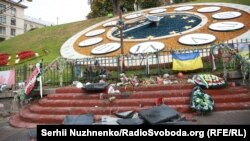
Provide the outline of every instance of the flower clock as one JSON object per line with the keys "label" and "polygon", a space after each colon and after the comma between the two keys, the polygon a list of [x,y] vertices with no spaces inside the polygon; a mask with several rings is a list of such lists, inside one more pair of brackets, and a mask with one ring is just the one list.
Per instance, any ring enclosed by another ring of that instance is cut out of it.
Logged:
{"label": "flower clock", "polygon": [[[69,38],[62,46],[60,50],[61,56],[68,59],[79,59],[92,57],[115,56],[121,53],[121,50],[123,46],[124,55],[129,54],[149,54],[174,49],[176,50],[185,48],[186,49],[192,49],[193,47],[202,48],[208,47],[213,44],[229,41],[234,41],[243,39],[250,36],[249,28],[250,26],[250,6],[238,4],[228,3],[186,3],[182,5],[172,5],[147,9],[123,15],[121,20],[117,17],[103,21],[81,31]],[[119,26],[122,26],[123,34],[121,37]],[[120,44],[121,38],[123,38],[123,45]]]}

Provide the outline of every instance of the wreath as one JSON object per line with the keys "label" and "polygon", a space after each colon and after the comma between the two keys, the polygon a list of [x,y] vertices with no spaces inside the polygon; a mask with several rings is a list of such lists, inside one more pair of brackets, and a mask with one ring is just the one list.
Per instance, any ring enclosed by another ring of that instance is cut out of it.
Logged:
{"label": "wreath", "polygon": [[190,108],[195,111],[203,113],[207,113],[213,111],[215,106],[214,100],[207,94],[198,86],[196,86],[195,88],[194,86],[192,93],[190,101]]}
{"label": "wreath", "polygon": [[227,86],[227,82],[222,78],[219,77],[215,75],[209,74],[201,74],[199,75],[194,75],[192,78],[192,79],[195,83],[196,84],[203,88],[207,88],[206,89],[210,88],[214,89],[215,88],[222,88]]}

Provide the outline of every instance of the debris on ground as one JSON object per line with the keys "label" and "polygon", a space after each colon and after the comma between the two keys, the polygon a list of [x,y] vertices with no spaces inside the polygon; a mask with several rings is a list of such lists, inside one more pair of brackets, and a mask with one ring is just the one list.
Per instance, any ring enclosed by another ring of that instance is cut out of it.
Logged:
{"label": "debris on ground", "polygon": [[162,105],[154,107],[149,109],[143,110],[139,112],[139,116],[143,119],[148,123],[152,125],[158,124],[164,122],[169,122],[174,120],[175,119],[179,118],[181,114],[172,108],[169,107],[163,104]]}
{"label": "debris on ground", "polygon": [[118,117],[121,118],[132,118],[135,112],[131,110],[132,111],[120,112],[116,113],[118,112],[113,113]]}
{"label": "debris on ground", "polygon": [[92,114],[87,114],[85,115],[68,115],[64,118],[63,123],[63,125],[92,125],[94,121],[94,115]]}
{"label": "debris on ground", "polygon": [[112,117],[110,116],[102,116],[101,121],[102,122],[96,124],[107,125],[118,125],[117,120],[121,119],[119,118]]}
{"label": "debris on ground", "polygon": [[144,124],[144,121],[142,119],[138,118],[134,118],[130,119],[121,119],[117,120],[117,123],[120,125],[140,125]]}

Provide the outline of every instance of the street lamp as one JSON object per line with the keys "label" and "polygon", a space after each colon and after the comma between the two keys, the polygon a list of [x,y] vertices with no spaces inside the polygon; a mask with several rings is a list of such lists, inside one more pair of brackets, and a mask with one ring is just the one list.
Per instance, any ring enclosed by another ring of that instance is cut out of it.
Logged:
{"label": "street lamp", "polygon": [[125,69],[124,54],[123,39],[123,29],[125,24],[123,20],[122,19],[122,11],[120,5],[120,0],[116,0],[116,7],[119,14],[119,18],[117,26],[120,32],[120,44],[121,48],[122,62],[122,73],[125,73]]}

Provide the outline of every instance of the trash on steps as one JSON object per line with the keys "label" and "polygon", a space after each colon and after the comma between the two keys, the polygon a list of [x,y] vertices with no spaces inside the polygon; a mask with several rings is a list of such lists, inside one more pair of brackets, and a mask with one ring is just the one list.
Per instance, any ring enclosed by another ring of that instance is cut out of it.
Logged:
{"label": "trash on steps", "polygon": [[85,115],[68,115],[64,118],[63,123],[63,125],[92,125],[94,121],[94,115],[92,114],[87,114]]}

